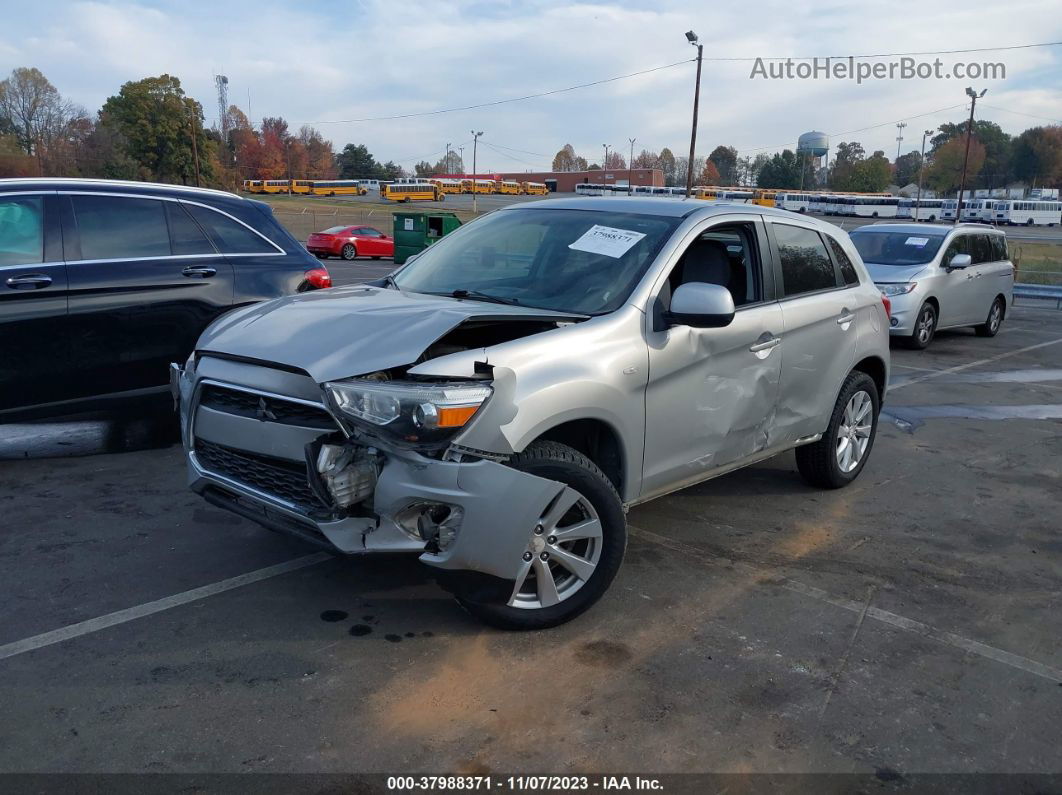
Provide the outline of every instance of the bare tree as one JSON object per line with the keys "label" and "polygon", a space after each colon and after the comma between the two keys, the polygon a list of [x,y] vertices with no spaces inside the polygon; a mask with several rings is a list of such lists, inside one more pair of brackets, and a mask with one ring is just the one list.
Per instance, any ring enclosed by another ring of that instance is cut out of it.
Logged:
{"label": "bare tree", "polygon": [[9,77],[0,83],[0,117],[13,131],[20,146],[25,153],[36,158],[40,173],[44,174],[46,161],[51,168],[66,168],[84,137],[86,113],[82,107],[63,99],[59,92],[37,68],[15,68]]}

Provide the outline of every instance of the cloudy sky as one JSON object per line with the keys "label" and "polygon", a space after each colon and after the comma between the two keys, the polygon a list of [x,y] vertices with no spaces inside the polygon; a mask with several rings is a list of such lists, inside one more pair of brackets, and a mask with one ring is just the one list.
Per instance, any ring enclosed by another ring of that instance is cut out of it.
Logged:
{"label": "cloudy sky", "polygon": [[[795,2],[700,3],[692,1],[571,3],[536,0],[448,2],[394,0],[333,2],[262,0],[149,0],[117,2],[52,2],[4,3],[4,23],[0,31],[0,75],[17,66],[38,66],[65,95],[93,111],[124,82],[167,72],[179,77],[188,93],[203,102],[209,122],[217,116],[213,74],[230,77],[230,100],[258,119],[280,114],[293,126],[312,122],[337,146],[364,142],[377,158],[410,166],[419,159],[437,160],[448,142],[462,147],[471,166],[470,129],[481,130],[480,171],[546,168],[559,147],[568,142],[590,160],[600,159],[603,143],[629,151],[628,138],[636,137],[635,149],[670,147],[679,155],[687,150],[695,65],[688,63],[593,87],[515,103],[398,120],[355,122],[349,120],[433,111],[523,96],[673,64],[695,56],[682,34],[690,28],[699,33],[707,58],[834,56],[985,48],[1062,41],[1062,18],[1057,0],[938,2]],[[705,61],[697,153],[728,143],[747,156],[793,146],[799,133],[814,129],[896,156],[896,121],[908,120],[903,151],[919,147],[921,130],[963,118],[966,85],[989,89],[977,112],[1010,132],[1062,120],[1062,46],[939,56],[948,70],[955,61],[1003,62],[1007,79],[838,81],[750,79],[751,61]]]}

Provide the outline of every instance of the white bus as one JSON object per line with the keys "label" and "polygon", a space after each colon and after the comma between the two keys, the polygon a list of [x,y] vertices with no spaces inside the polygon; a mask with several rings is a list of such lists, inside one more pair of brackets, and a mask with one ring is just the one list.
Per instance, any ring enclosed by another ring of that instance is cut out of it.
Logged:
{"label": "white bus", "polygon": [[973,199],[969,201],[964,201],[960,220],[963,222],[968,222],[991,223],[994,219],[994,207],[997,201],[990,199]]}
{"label": "white bus", "polygon": [[916,211],[918,216],[916,220],[934,222],[939,218],[944,200],[940,199],[922,199],[918,201],[906,198],[901,200],[897,209],[897,218],[915,219]]}
{"label": "white bus", "polygon": [[874,218],[893,218],[897,217],[900,199],[896,197],[880,196],[848,196],[842,198],[838,214],[848,216]]}
{"label": "white bus", "polygon": [[995,201],[993,220],[997,223],[1005,223],[1009,225],[1024,225],[1031,226],[1036,225],[1053,226],[1062,222],[1062,202],[1055,201],[1017,200]]}
{"label": "white bus", "polygon": [[955,220],[957,207],[957,200],[953,199],[943,200],[941,208],[941,220]]}
{"label": "white bus", "polygon": [[813,198],[813,194],[793,192],[783,193],[779,192],[776,196],[776,207],[790,211],[802,213],[807,213]]}
{"label": "white bus", "polygon": [[604,192],[604,186],[600,184],[584,183],[580,183],[575,186],[575,192],[577,195],[592,196],[602,196]]}

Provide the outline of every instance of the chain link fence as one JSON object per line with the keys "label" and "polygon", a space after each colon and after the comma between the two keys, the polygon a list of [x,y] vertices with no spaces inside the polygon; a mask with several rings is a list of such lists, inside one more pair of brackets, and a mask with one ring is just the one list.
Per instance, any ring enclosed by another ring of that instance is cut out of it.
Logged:
{"label": "chain link fence", "polygon": [[[419,204],[395,209],[377,206],[362,209],[333,206],[329,207],[311,208],[305,207],[300,210],[273,208],[273,213],[277,220],[298,240],[304,243],[310,234],[322,231],[331,227],[361,225],[373,227],[387,234],[393,234],[393,214],[397,211],[427,211],[438,210],[446,212],[451,211],[446,208],[436,206],[426,207]],[[472,213],[456,211],[456,215],[465,223],[474,217]]]}

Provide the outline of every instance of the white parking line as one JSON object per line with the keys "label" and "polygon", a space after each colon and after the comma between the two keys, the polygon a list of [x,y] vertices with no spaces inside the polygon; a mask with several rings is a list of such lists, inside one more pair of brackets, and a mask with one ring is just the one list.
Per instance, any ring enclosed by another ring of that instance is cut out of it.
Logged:
{"label": "white parking line", "polygon": [[[906,617],[859,602],[831,595],[826,591],[785,577],[779,578],[767,569],[738,561],[732,561],[728,568],[741,569],[763,575],[771,582],[792,591],[889,625],[1018,669],[1054,682],[1062,682],[1062,671],[1031,659],[984,644]],[[714,565],[720,563],[715,557],[694,546],[630,525],[631,535]]]}
{"label": "white parking line", "polygon": [[999,360],[1034,350],[1062,343],[1062,337],[1056,339],[999,354],[991,357],[937,371],[923,376],[919,376],[895,385],[889,385],[888,393],[941,376],[992,363]]}
{"label": "white parking line", "polygon": [[101,616],[0,646],[0,659],[4,659],[142,618],[218,594],[333,559],[332,555],[325,552],[319,552],[260,569],[187,591]]}

